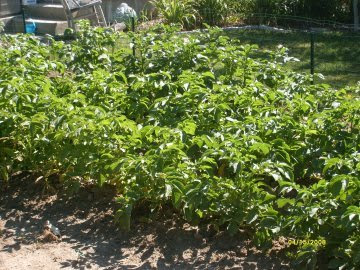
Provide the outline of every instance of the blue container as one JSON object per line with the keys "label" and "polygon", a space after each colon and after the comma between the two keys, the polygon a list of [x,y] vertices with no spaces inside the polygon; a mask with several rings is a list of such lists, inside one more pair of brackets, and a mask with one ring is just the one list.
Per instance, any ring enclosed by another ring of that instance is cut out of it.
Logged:
{"label": "blue container", "polygon": [[35,33],[36,31],[36,26],[35,22],[27,22],[26,25],[26,33]]}

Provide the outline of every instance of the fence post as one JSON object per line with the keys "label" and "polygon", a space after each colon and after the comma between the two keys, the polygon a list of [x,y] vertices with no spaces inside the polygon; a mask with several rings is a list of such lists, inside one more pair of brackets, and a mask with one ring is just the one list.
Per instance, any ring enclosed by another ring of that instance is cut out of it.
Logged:
{"label": "fence post", "polygon": [[[315,58],[314,60],[315,54],[315,45],[314,34],[312,31],[310,35],[311,39],[311,46],[310,59],[310,63],[311,69],[310,71],[312,76],[314,75],[315,63]],[[314,84],[314,77],[312,77],[312,84]]]}
{"label": "fence post", "polygon": [[[131,28],[133,33],[135,33],[135,18],[133,15],[131,18]],[[136,53],[135,44],[135,37],[133,40],[133,55],[135,58]]]}
{"label": "fence post", "polygon": [[25,6],[23,2],[23,0],[20,0],[20,4],[22,16],[24,31],[25,35],[27,33],[26,28],[26,21],[25,10]]}

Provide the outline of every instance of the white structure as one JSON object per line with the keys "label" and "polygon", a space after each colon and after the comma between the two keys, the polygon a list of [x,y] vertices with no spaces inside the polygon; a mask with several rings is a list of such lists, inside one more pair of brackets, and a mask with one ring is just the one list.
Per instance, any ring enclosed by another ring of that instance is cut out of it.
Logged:
{"label": "white structure", "polygon": [[103,8],[105,15],[106,19],[110,22],[114,21],[113,15],[114,17],[114,12],[122,3],[126,3],[129,7],[133,8],[138,15],[140,14],[143,9],[150,8],[150,0],[102,0],[103,4]]}
{"label": "white structure", "polygon": [[114,21],[110,21],[110,23],[114,23],[112,22],[119,23],[127,23],[131,21],[131,18],[136,18],[137,16],[137,15],[134,9],[129,6],[128,5],[127,3],[123,3],[113,12],[112,19]]}

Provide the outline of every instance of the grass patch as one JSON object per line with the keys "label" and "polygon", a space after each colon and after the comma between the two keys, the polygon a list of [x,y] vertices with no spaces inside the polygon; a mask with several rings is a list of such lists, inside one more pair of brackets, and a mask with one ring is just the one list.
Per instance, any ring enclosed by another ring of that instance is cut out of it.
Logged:
{"label": "grass patch", "polygon": [[[358,45],[360,41],[360,36],[350,33],[315,33],[315,72],[325,75],[325,82],[336,87],[343,87],[347,85],[356,85],[360,78],[360,48]],[[311,54],[310,33],[302,32],[278,32],[259,30],[231,30],[226,33],[232,38],[237,39],[245,43],[257,44],[260,48],[264,48],[272,50],[280,44],[290,49],[288,53],[302,61],[289,64],[289,67],[298,72],[310,73],[310,56]],[[321,83],[320,79],[317,79],[316,83]]]}

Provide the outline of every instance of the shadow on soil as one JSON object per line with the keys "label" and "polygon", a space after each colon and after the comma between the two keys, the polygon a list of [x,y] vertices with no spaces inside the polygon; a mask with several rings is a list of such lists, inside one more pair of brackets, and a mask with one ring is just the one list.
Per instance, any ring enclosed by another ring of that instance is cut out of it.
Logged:
{"label": "shadow on soil", "polygon": [[50,196],[41,196],[41,187],[34,185],[29,176],[11,181],[11,186],[0,198],[0,217],[5,223],[5,229],[12,231],[15,244],[3,246],[3,252],[15,252],[20,249],[22,245],[35,244],[43,230],[43,225],[47,219],[62,231],[62,242],[68,243],[78,254],[78,259],[61,262],[61,268],[85,269],[92,266],[104,269],[220,269],[289,269],[281,252],[273,252],[269,255],[256,250],[244,236],[240,235],[233,237],[223,233],[217,233],[205,228],[198,231],[182,220],[169,210],[160,215],[154,220],[146,223],[143,219],[135,216],[131,231],[127,233],[121,232],[113,222],[113,214],[117,207],[114,200],[115,192],[110,186],[96,191],[83,187],[75,196],[69,197],[61,193]]}

